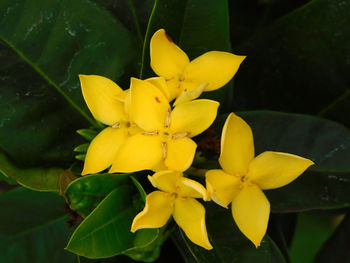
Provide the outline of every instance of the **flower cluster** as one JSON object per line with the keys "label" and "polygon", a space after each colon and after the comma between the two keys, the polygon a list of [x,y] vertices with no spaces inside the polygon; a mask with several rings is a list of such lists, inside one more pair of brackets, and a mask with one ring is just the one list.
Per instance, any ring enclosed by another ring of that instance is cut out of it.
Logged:
{"label": "flower cluster", "polygon": [[219,103],[209,99],[198,99],[202,92],[216,90],[228,83],[235,74],[245,57],[225,52],[214,51],[208,52],[191,61],[185,53],[166,34],[164,29],[159,29],[153,36],[150,43],[151,67],[158,76],[144,80],[131,78],[129,90],[123,90],[114,82],[104,77],[95,75],[79,75],[84,98],[95,119],[108,126],[93,139],[87,151],[82,175],[97,173],[109,168],[109,173],[121,173],[145,170],[154,170],[154,174],[148,178],[153,186],[159,189],[147,195],[145,209],[134,218],[131,228],[132,232],[145,228],[159,228],[165,225],[171,216],[192,242],[207,249],[212,249],[206,230],[204,206],[194,198],[200,198],[205,201],[212,200],[225,208],[232,202],[232,215],[241,232],[258,247],[266,232],[270,210],[270,205],[262,190],[280,187],[290,183],[314,163],[307,159],[291,154],[276,152],[265,152],[255,157],[252,131],[246,122],[231,112],[223,128],[221,140],[221,152],[219,160],[222,170],[209,170],[206,174],[206,188],[199,183],[186,177],[183,173],[192,165],[197,145],[191,138],[203,132],[212,124],[216,117]]}

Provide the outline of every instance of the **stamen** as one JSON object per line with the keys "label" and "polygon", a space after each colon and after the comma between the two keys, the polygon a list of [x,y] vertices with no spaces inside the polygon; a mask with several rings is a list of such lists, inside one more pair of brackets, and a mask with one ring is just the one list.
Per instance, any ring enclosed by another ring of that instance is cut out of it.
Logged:
{"label": "stamen", "polygon": [[120,127],[120,123],[116,123],[111,126],[111,127],[117,129],[115,128],[119,128]]}
{"label": "stamen", "polygon": [[177,133],[172,136],[172,139],[179,139],[185,137],[186,137],[191,133],[187,132],[183,132],[181,133]]}
{"label": "stamen", "polygon": [[148,132],[144,132],[142,133],[143,135],[152,136],[158,135],[160,133],[157,131],[152,131]]}
{"label": "stamen", "polygon": [[167,143],[166,142],[162,142],[162,154],[163,160],[165,160],[167,156]]}
{"label": "stamen", "polygon": [[165,128],[168,128],[170,125],[170,120],[171,122],[170,117],[171,110],[169,108],[166,116],[165,124]]}

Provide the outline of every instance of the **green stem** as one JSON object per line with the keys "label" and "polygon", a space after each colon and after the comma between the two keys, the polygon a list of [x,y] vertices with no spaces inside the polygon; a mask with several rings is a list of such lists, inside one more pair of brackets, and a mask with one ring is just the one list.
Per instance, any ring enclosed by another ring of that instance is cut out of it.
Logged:
{"label": "green stem", "polygon": [[141,31],[139,22],[135,8],[133,3],[132,0],[128,0],[128,2],[132,15],[135,26],[137,33],[139,39],[141,44],[143,44],[144,39],[143,38]]}
{"label": "green stem", "polygon": [[346,90],[343,94],[332,102],[326,107],[320,111],[317,115],[318,116],[323,116],[333,108],[339,103],[345,100],[346,99],[347,99],[350,94],[350,90]]}
{"label": "green stem", "polygon": [[155,11],[157,8],[158,4],[158,0],[155,0],[154,3],[152,11],[148,21],[148,23],[144,40],[143,45],[142,56],[141,67],[139,77],[141,79],[143,78],[145,65],[145,56],[147,48],[148,43],[150,38],[150,33],[151,22],[152,22]]}

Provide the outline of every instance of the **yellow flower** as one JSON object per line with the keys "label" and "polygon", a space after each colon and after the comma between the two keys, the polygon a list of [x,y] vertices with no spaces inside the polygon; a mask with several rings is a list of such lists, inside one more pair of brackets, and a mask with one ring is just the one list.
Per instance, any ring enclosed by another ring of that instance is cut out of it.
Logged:
{"label": "yellow flower", "polygon": [[93,140],[89,146],[85,160],[82,175],[99,172],[106,169],[112,164],[119,149],[129,135],[134,134],[138,129],[134,123],[130,122],[129,118],[124,109],[124,103],[117,98],[124,92],[117,84],[105,77],[94,75],[79,75],[83,96],[88,107],[95,119],[109,126],[100,132]]}
{"label": "yellow flower", "polygon": [[152,36],[150,44],[151,67],[156,74],[165,78],[167,81],[169,93],[169,101],[177,97],[174,105],[198,98],[203,91],[210,91],[218,89],[228,83],[237,71],[245,56],[238,56],[227,52],[213,51],[205,53],[190,62],[188,57],[185,52],[180,49],[171,39],[166,33],[164,29],[160,29]]}
{"label": "yellow flower", "polygon": [[132,77],[131,82],[130,93],[125,102],[128,106],[131,119],[143,130],[127,139],[117,153],[110,172],[131,172],[140,170],[151,169],[156,171],[161,170],[170,170],[183,171],[190,167],[193,160],[196,148],[196,143],[190,138],[201,133],[209,127],[216,118],[219,103],[215,101],[205,99],[188,102],[177,106],[172,110],[166,97],[163,92],[149,81],[143,81]]}
{"label": "yellow flower", "polygon": [[205,221],[205,210],[202,204],[194,198],[201,198],[205,201],[209,200],[208,194],[205,188],[199,183],[183,176],[182,172],[166,171],[162,171],[148,177],[153,186],[161,190],[162,191],[155,191],[147,195],[146,200],[146,204],[144,210],[137,215],[134,219],[131,228],[132,232],[145,228],[159,228],[165,225],[168,220],[172,215],[175,221],[192,242],[207,249],[213,249],[208,239]]}
{"label": "yellow flower", "polygon": [[300,157],[296,155],[286,153],[266,151],[255,157],[253,137],[251,129],[245,121],[232,112],[227,119],[223,128],[221,142],[221,154],[219,160],[222,170],[209,170],[206,174],[206,185],[213,201],[226,208],[228,204],[232,202],[232,214],[235,221],[242,233],[258,247],[266,232],[270,211],[270,204],[262,190],[274,189],[288,184],[294,180],[306,170],[310,165],[314,164],[311,160]]}

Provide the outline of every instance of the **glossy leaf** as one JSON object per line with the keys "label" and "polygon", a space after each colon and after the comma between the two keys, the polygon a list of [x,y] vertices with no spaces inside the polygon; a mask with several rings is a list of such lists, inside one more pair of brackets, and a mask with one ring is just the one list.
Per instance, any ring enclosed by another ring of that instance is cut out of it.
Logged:
{"label": "glossy leaf", "polygon": [[18,183],[30,189],[38,191],[47,191],[60,192],[59,179],[64,169],[60,168],[21,168],[15,165],[0,149],[0,172],[4,174],[8,177],[15,179]]}
{"label": "glossy leaf", "polygon": [[70,183],[65,191],[65,194],[69,200],[70,208],[76,211],[85,218],[108,194],[116,188],[125,183],[126,180],[129,175],[109,174],[92,174],[77,179]]}
{"label": "glossy leaf", "polygon": [[[238,73],[235,83],[235,107],[241,109],[257,109],[261,108],[275,110],[310,113],[315,114],[323,110],[329,105],[345,94],[349,95],[349,73],[350,68],[349,59],[350,33],[346,26],[350,23],[349,11],[350,5],[349,1],[313,0],[273,22],[267,27],[256,31],[253,37],[235,49],[247,55],[246,59]],[[343,112],[338,109],[339,119]]]}
{"label": "glossy leaf", "polygon": [[[87,126],[87,120],[93,125],[98,126],[91,116],[83,100],[77,74],[99,74],[110,78],[122,85],[128,85],[130,72],[135,71],[131,65],[136,66],[135,60],[138,49],[132,36],[115,17],[111,16],[108,12],[92,2],[80,0],[76,1],[41,0],[34,5],[31,1],[26,0],[6,1],[0,2],[0,20],[1,58],[1,72],[0,111],[4,117],[0,120],[0,143],[4,150],[13,158],[26,165],[32,165],[40,163],[55,163],[59,162],[65,164],[72,159],[71,149],[80,143],[71,143],[77,138],[73,135],[76,128]],[[85,14],[93,14],[93,19]],[[11,136],[16,133],[16,140]]]}
{"label": "glossy leaf", "polygon": [[64,204],[63,199],[57,195],[52,193],[42,193],[36,192],[20,187],[0,195],[0,205],[1,209],[0,222],[0,262],[12,263],[25,262],[48,263],[46,262],[59,263],[65,262],[70,263],[76,262],[76,256],[64,250],[65,243],[72,231],[63,223],[69,219],[63,210]]}
{"label": "glossy leaf", "polygon": [[313,263],[341,262],[346,263],[350,262],[349,246],[350,244],[350,218],[348,214],[342,221],[330,238],[325,242],[322,248],[318,253]]}
{"label": "glossy leaf", "polygon": [[183,235],[187,246],[198,263],[224,262],[241,263],[251,263],[249,262],[260,263],[271,262],[282,263],[286,262],[278,248],[271,239],[266,235],[261,244],[261,245],[257,250],[255,247],[239,230],[235,224],[230,211],[211,203],[206,206],[206,222],[210,241],[213,246],[214,250],[206,250],[192,243]]}
{"label": "glossy leaf", "polygon": [[89,258],[102,258],[114,256],[136,248],[146,247],[157,238],[157,229],[149,229],[141,230],[134,234],[130,232],[131,223],[136,212],[132,205],[132,188],[128,186],[122,186],[112,191],[80,225],[74,233],[67,246],[68,250],[82,256]]}

